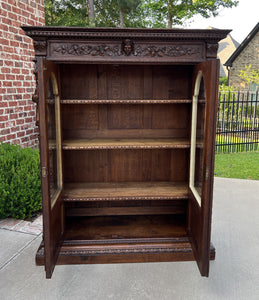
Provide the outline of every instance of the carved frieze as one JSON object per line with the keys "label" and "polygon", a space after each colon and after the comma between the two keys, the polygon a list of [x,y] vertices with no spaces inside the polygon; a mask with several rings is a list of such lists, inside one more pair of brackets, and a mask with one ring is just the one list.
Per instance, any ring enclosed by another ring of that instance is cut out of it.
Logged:
{"label": "carved frieze", "polygon": [[50,55],[55,57],[59,56],[61,59],[69,56],[71,58],[73,57],[77,59],[81,58],[83,59],[88,57],[92,59],[105,58],[119,59],[127,58],[132,60],[140,57],[153,59],[152,58],[172,59],[176,58],[179,59],[192,60],[203,59],[203,48],[201,44],[195,45],[185,45],[177,44],[171,45],[143,44],[134,44],[131,40],[127,39],[120,44],[104,44],[104,43],[96,45],[97,44],[79,43],[53,43],[51,46],[51,53]]}
{"label": "carved frieze", "polygon": [[80,43],[73,44],[69,43],[58,45],[53,47],[54,54],[66,55],[83,56],[133,56],[142,57],[140,56],[149,57],[191,57],[196,56],[201,54],[200,47],[195,46],[162,46],[150,45],[144,46],[140,45],[136,46],[134,50],[133,45],[129,40],[128,44],[123,44],[121,48],[118,44],[113,46],[104,44],[96,45],[78,44]]}

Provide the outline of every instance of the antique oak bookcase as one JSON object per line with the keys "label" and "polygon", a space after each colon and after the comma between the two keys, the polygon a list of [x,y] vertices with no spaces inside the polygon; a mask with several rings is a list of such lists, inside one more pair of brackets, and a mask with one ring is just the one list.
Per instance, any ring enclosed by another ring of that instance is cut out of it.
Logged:
{"label": "antique oak bookcase", "polygon": [[86,28],[40,27],[23,27],[27,35],[33,38],[35,51],[35,71],[37,86],[33,99],[37,105],[37,121],[39,126],[43,207],[43,240],[36,255],[36,264],[45,265],[46,277],[50,278],[56,264],[116,263],[196,260],[201,274],[208,277],[210,260],[215,258],[215,251],[210,242],[214,158],[215,125],[217,106],[217,88],[219,63],[216,58],[219,41],[228,34],[229,30],[194,30]]}

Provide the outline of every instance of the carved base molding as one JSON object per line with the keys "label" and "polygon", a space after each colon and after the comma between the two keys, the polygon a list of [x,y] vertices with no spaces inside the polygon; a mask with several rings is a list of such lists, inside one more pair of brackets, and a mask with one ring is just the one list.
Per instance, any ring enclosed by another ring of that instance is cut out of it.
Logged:
{"label": "carved base molding", "polygon": [[[143,242],[137,239],[126,243],[126,240],[92,241],[65,241],[62,246],[57,260],[57,264],[81,264],[104,263],[116,263],[143,262],[143,256],[146,262],[157,262],[180,261],[195,261],[191,245],[187,238],[175,238],[173,239],[150,239],[150,242],[143,240]],[[44,265],[44,244],[42,242],[36,255],[36,265]],[[211,244],[210,255],[210,259],[215,260],[215,249]]]}

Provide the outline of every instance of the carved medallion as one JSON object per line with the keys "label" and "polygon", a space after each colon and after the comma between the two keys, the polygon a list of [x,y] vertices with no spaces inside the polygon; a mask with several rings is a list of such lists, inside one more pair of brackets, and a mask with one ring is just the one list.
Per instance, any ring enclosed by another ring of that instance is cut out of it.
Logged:
{"label": "carved medallion", "polygon": [[134,45],[132,41],[129,39],[125,39],[127,40],[123,41],[122,46],[122,51],[127,55],[125,56],[129,56],[132,53],[134,49]]}

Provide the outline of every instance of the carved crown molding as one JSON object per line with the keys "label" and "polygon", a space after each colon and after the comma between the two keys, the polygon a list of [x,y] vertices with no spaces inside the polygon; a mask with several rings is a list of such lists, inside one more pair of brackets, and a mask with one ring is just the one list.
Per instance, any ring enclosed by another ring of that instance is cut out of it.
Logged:
{"label": "carved crown molding", "polygon": [[118,28],[97,28],[75,27],[52,27],[48,26],[44,27],[36,26],[23,26],[22,28],[26,33],[26,34],[34,39],[39,39],[44,37],[48,38],[57,39],[67,38],[82,39],[128,39],[135,38],[133,39],[152,40],[152,39],[159,40],[167,39],[176,40],[209,40],[217,42],[225,37],[231,30],[208,29],[201,30],[193,29],[156,29],[128,28],[124,29]]}

